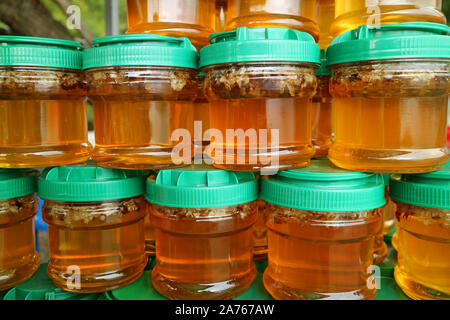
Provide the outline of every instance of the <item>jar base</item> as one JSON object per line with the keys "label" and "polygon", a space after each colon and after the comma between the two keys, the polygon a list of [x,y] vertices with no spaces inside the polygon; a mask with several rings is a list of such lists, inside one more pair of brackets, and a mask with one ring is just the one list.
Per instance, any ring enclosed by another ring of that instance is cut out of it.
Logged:
{"label": "jar base", "polygon": [[230,300],[246,292],[256,277],[256,268],[254,264],[248,273],[245,274],[228,281],[204,284],[191,284],[169,279],[160,274],[158,270],[158,265],[156,265],[152,273],[152,280],[154,288],[162,295],[172,300]]}
{"label": "jar base", "polygon": [[373,264],[376,265],[381,264],[379,263],[383,262],[387,255],[388,251],[388,249],[386,243],[382,240],[383,242],[381,246],[375,250],[373,258],[374,258]]}
{"label": "jar base", "polygon": [[151,146],[145,147],[129,147],[115,148],[95,147],[92,158],[99,166],[121,169],[151,170],[181,167],[188,165],[183,163],[178,165],[174,164],[172,160],[172,155],[173,147]]}
{"label": "jar base", "polygon": [[397,266],[394,271],[394,276],[397,283],[404,293],[412,299],[417,300],[450,300],[450,289],[448,292],[444,292],[429,287],[425,285],[413,280],[406,274],[401,271]]}
{"label": "jar base", "polygon": [[327,293],[323,292],[308,292],[287,286],[275,280],[270,274],[267,268],[263,276],[263,282],[266,289],[273,298],[277,300],[372,300],[375,298],[377,290],[364,287],[352,291],[340,292],[331,292]]}
{"label": "jar base", "polygon": [[329,157],[332,163],[338,167],[349,170],[367,172],[392,173],[425,173],[440,170],[448,160],[448,155],[445,148],[424,149],[410,150],[412,149],[386,150],[360,149],[345,147],[335,143],[330,149],[329,153]]}
{"label": "jar base", "polygon": [[24,282],[33,276],[37,270],[40,264],[40,260],[39,256],[36,252],[27,263],[21,265],[17,268],[12,268],[5,270],[0,270],[0,292],[6,290],[10,289]]}
{"label": "jar base", "polygon": [[74,144],[51,146],[38,146],[16,147],[0,147],[0,168],[37,168],[55,166],[60,166],[84,162],[88,160],[90,156],[91,148],[87,142],[82,144]]}
{"label": "jar base", "polygon": [[64,271],[59,271],[51,266],[51,262],[48,267],[47,272],[54,284],[54,285],[66,291],[78,293],[97,293],[115,290],[126,286],[134,282],[141,277],[147,264],[147,256],[139,265],[113,271],[103,273],[91,274],[87,276],[80,276],[80,281],[79,288],[67,287],[68,283],[75,285],[72,280],[73,275],[69,274]]}

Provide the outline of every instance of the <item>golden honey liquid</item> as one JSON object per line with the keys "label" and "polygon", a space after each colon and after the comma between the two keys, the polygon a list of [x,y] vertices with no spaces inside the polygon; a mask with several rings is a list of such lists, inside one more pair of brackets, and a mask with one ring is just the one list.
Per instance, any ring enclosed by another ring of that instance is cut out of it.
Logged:
{"label": "golden honey liquid", "polygon": [[264,214],[265,206],[265,202],[260,198],[257,199],[258,209],[258,217],[253,229],[254,246],[253,251],[254,255],[253,256],[255,261],[262,261],[267,260],[268,245],[267,234],[267,229],[265,223],[265,218]]}
{"label": "golden honey liquid", "polygon": [[225,27],[228,17],[228,7],[227,0],[216,0],[216,13],[215,28],[215,32],[224,32]]}
{"label": "golden honey liquid", "polygon": [[[406,173],[434,171],[439,169],[448,157],[444,150],[447,116],[447,104],[448,96],[432,97],[408,97],[364,98],[360,97],[344,98],[335,98],[333,104],[333,116],[334,142],[329,152],[330,158],[336,166],[351,170],[392,173],[401,172]],[[374,162],[377,157],[380,161],[379,167]]]}
{"label": "golden honey liquid", "polygon": [[[212,147],[223,151],[223,156],[219,157],[217,153],[213,153],[215,167],[229,170],[248,171],[256,171],[266,168],[277,167],[273,165],[276,157],[279,163],[277,169],[284,170],[298,168],[308,165],[314,152],[311,142],[311,98],[287,98],[273,99],[243,99],[217,100],[210,104],[210,111],[211,127],[219,130],[223,135],[224,139],[222,143],[212,137]],[[245,131],[250,130],[249,135],[245,140],[231,139],[226,139],[227,129],[241,129]],[[267,133],[267,139],[260,139],[260,129]],[[278,139],[278,143],[273,144],[279,147],[270,148],[271,143]],[[241,157],[240,153],[246,155]]]}
{"label": "golden honey liquid", "polygon": [[335,12],[336,19],[331,28],[331,34],[333,38],[347,31],[355,29],[361,25],[393,24],[407,22],[429,22],[445,24],[446,20],[444,14],[440,12],[442,5],[442,0],[374,0],[370,1],[358,0],[336,0],[335,3],[336,14]]}
{"label": "golden honey liquid", "polygon": [[146,214],[145,221],[145,235],[146,253],[149,255],[154,256],[155,254],[156,249],[155,242],[155,230],[153,224],[151,223],[150,216]]}
{"label": "golden honey liquid", "polygon": [[410,297],[414,299],[435,299],[450,300],[450,235],[449,210],[443,210],[410,206],[398,203],[398,208],[396,215],[398,241],[397,239],[398,262],[395,272],[395,277],[396,281],[405,293]]}
{"label": "golden honey liquid", "polygon": [[347,220],[326,219],[327,213],[320,217],[316,214],[305,211],[302,222],[296,221],[295,217],[283,216],[270,218],[265,222],[268,228],[269,262],[263,278],[265,287],[274,298],[283,300],[298,299],[302,300],[325,299],[373,299],[376,294],[376,289],[367,287],[370,271],[370,267],[373,263],[374,241],[374,235],[378,233],[382,223],[380,214],[365,218],[359,218]]}
{"label": "golden honey liquid", "polygon": [[166,216],[160,213],[158,208],[153,208],[151,218],[156,230],[156,249],[157,263],[152,276],[153,284],[160,294],[171,299],[231,299],[245,292],[253,281],[256,275],[256,269],[253,262],[253,242],[252,225],[256,222],[257,210],[255,205],[244,218],[234,215],[227,215],[215,217],[208,217]]}
{"label": "golden honey liquid", "polygon": [[[386,235],[390,234],[393,230],[395,226],[395,218],[396,206],[395,202],[391,199],[388,192],[389,188],[387,185],[385,195],[387,203],[383,209],[383,234]],[[391,238],[391,243],[394,243],[393,242]]]}
{"label": "golden honey liquid", "polygon": [[[90,225],[71,218],[57,220],[49,216],[53,206],[46,200],[43,207],[43,217],[48,226],[50,258],[48,273],[56,286],[67,291],[83,293],[104,292],[125,286],[133,282],[141,276],[147,262],[147,257],[145,253],[145,228],[143,215],[146,211],[132,213],[143,217],[136,221],[129,221],[114,225]],[[77,285],[74,281],[77,277],[80,281]]]}
{"label": "golden honey liquid", "polygon": [[317,76],[318,80],[318,87],[316,95],[312,99],[312,114],[311,118],[312,122],[312,142],[315,148],[314,158],[323,158],[327,156],[332,142],[332,126],[331,122],[332,104],[332,98],[328,90],[329,80],[330,76]]}
{"label": "golden honey liquid", "polygon": [[7,207],[3,205],[10,200],[0,200],[0,292],[18,285],[32,276],[39,266],[39,256],[36,251],[35,246],[35,230],[34,217],[37,211],[37,199],[30,197],[29,200],[31,210],[21,210],[18,212],[12,212],[5,210]]}
{"label": "golden honey liquid", "polygon": [[263,28],[271,28],[271,27],[295,29],[310,33],[317,41],[319,34],[319,30],[316,19],[317,9],[317,0],[228,0],[228,12],[229,16],[225,30],[232,30],[238,27]]}
{"label": "golden honey liquid", "polygon": [[216,21],[216,8],[214,0],[127,0],[128,28],[128,34],[150,33],[174,37],[188,37],[192,43],[199,50],[203,47],[209,44],[209,35],[214,32],[214,28]]}
{"label": "golden honey liquid", "polygon": [[330,33],[330,29],[335,17],[335,0],[318,0],[318,12],[317,10],[318,18],[318,23],[320,32],[319,39],[318,43],[321,49],[328,49],[329,46],[333,38],[331,37]]}

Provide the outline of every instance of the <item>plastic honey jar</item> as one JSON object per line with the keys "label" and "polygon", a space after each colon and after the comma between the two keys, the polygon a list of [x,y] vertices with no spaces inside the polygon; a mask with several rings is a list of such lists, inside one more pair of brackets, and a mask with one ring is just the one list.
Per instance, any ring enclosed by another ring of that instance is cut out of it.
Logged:
{"label": "plastic honey jar", "polygon": [[382,229],[382,208],[385,204],[383,179],[381,175],[368,173],[354,172],[340,169],[331,164],[329,160],[312,160],[310,167],[294,170],[282,171],[276,176],[270,176],[262,180],[261,198],[268,203],[265,214],[268,231],[268,265],[263,278],[264,284],[269,293],[276,299],[289,300],[339,299],[373,299],[376,294],[376,287],[370,285],[376,237]]}
{"label": "plastic honey jar", "polygon": [[334,97],[333,108],[333,122],[334,140],[329,152],[329,158],[337,166],[351,170],[388,173],[413,173],[430,172],[440,169],[449,157],[445,145],[450,68],[450,47],[449,26],[438,24],[417,22],[392,25],[384,25],[379,28],[364,26],[344,34],[334,40],[327,51],[328,65],[333,74],[330,85],[330,93]]}
{"label": "plastic honey jar", "polygon": [[144,219],[147,212],[147,205],[144,198],[145,186],[145,178],[132,172],[114,169],[91,166],[72,166],[45,169],[38,181],[39,195],[44,201],[42,212],[44,221],[48,224],[50,259],[48,267],[48,274],[56,286],[67,291],[82,293],[104,292],[128,285],[141,276],[147,263],[147,257],[145,253],[145,230]]}
{"label": "plastic honey jar", "polygon": [[396,247],[398,255],[398,262],[394,273],[396,281],[403,291],[411,298],[423,300],[450,300],[450,166],[448,162],[442,170],[430,173],[409,175],[392,175],[390,183],[390,195],[397,205],[396,217],[397,229],[397,240]]}
{"label": "plastic honey jar", "polygon": [[319,39],[318,43],[321,49],[326,50],[329,46],[333,38],[330,33],[331,26],[334,21],[335,17],[335,0],[317,0],[318,2],[317,18],[320,32]]}
{"label": "plastic honey jar", "polygon": [[36,251],[35,246],[35,238],[34,217],[38,210],[38,201],[35,195],[36,189],[35,177],[31,174],[21,170],[9,169],[0,169],[0,292],[18,285],[32,276],[39,266],[39,256]]}
{"label": "plastic honey jar", "polygon": [[201,70],[205,72],[204,91],[210,103],[210,127],[214,129],[216,134],[211,135],[211,154],[215,166],[222,169],[243,171],[282,170],[307,166],[314,153],[311,135],[311,115],[312,107],[311,98],[315,93],[317,85],[314,71],[320,64],[320,51],[311,35],[296,30],[276,28],[251,28],[241,27],[236,30],[212,35],[210,39],[211,45],[202,49],[200,53]]}
{"label": "plastic honey jar", "polygon": [[[184,165],[184,159],[178,157],[178,153],[173,152],[179,141],[173,134],[182,129],[190,134],[193,130],[193,103],[198,93],[198,88],[196,83],[198,54],[187,38],[174,38],[149,34],[147,35],[129,35],[111,36],[97,39],[93,41],[94,48],[87,50],[84,58],[88,87],[88,95],[93,104],[96,147],[93,152],[92,158],[99,166],[126,169],[159,169]],[[192,147],[191,136],[187,143]]]}
{"label": "plastic honey jar", "polygon": [[175,37],[188,37],[195,46],[199,49],[208,44],[208,38],[210,34],[214,32],[214,28],[216,23],[216,0],[127,0],[128,29],[127,34],[138,34],[149,33]]}
{"label": "plastic honey jar", "polygon": [[442,0],[365,0],[335,0],[335,14],[336,18],[331,28],[331,34],[333,38],[342,34],[347,31],[355,29],[362,25],[369,25],[373,26],[409,22],[428,22],[445,24],[446,20],[445,15],[440,11],[442,6]]}
{"label": "plastic honey jar", "polygon": [[150,208],[151,220],[156,230],[156,264],[152,274],[153,285],[158,292],[169,299],[187,300],[231,299],[240,295],[248,289],[255,278],[257,273],[253,260],[253,237],[252,228],[257,219],[257,211],[258,183],[253,173],[224,171],[203,165],[194,165],[177,169],[161,170],[156,179],[148,178],[146,198],[151,204]]}
{"label": "plastic honey jar", "polygon": [[308,32],[317,40],[319,37],[319,28],[317,22],[317,0],[228,0],[228,18],[225,30],[230,31],[238,27],[261,28],[283,28],[296,29],[303,32]]}
{"label": "plastic honey jar", "polygon": [[83,162],[89,158],[90,150],[87,134],[87,120],[85,99],[86,91],[84,76],[82,70],[82,48],[79,43],[71,41],[45,38],[10,36],[0,36],[0,167],[7,168],[32,168],[61,165]]}

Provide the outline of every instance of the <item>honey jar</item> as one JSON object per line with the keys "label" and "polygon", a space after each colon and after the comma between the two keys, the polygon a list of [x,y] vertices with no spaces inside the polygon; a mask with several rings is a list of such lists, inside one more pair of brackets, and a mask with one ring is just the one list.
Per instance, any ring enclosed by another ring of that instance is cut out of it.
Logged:
{"label": "honey jar", "polygon": [[390,196],[395,201],[397,208],[395,216],[397,225],[397,240],[396,247],[398,255],[398,263],[394,272],[395,280],[402,290],[411,298],[422,300],[450,300],[450,166],[449,162],[439,171],[430,173],[407,175],[393,175],[390,182]]}
{"label": "honey jar", "polygon": [[314,153],[312,142],[311,118],[312,104],[311,99],[315,93],[317,85],[314,71],[320,64],[320,51],[311,35],[297,30],[276,28],[252,28],[240,27],[233,31],[211,35],[211,45],[202,49],[200,53],[201,71],[205,72],[204,92],[210,102],[210,127],[216,131],[211,136],[211,154],[214,166],[221,169],[243,171],[276,171],[307,166]]}
{"label": "honey jar", "polygon": [[89,158],[91,146],[88,142],[86,104],[84,100],[86,95],[86,87],[82,67],[82,53],[83,49],[79,43],[72,41],[44,38],[13,36],[0,36],[0,167],[7,168],[33,168],[62,165],[83,162]]}
{"label": "honey jar", "polygon": [[381,175],[344,170],[336,167],[328,160],[312,160],[310,166],[305,168],[280,172],[276,175],[262,179],[261,198],[267,202],[265,215],[268,232],[268,265],[263,278],[265,288],[275,299],[288,300],[341,299],[356,300],[374,298],[377,290],[371,283],[372,266],[376,242],[375,238],[382,229],[382,208],[385,204],[383,179]]}
{"label": "honey jar", "polygon": [[147,211],[147,205],[144,197],[145,187],[145,177],[128,171],[85,165],[46,168],[38,180],[39,197],[45,200],[42,210],[43,219],[48,225],[50,260],[47,271],[56,286],[67,291],[82,293],[104,292],[125,286],[137,280],[142,274],[147,263],[147,257],[145,253],[145,226],[144,221]]}
{"label": "honey jar", "polygon": [[146,197],[150,204],[151,220],[155,228],[156,242],[156,264],[152,274],[153,285],[160,294],[170,299],[194,300],[231,299],[240,295],[248,289],[255,278],[257,273],[253,260],[253,234],[252,229],[257,219],[257,211],[258,183],[253,173],[224,171],[205,165],[193,165],[184,168],[161,170],[155,178],[150,177],[147,181],[147,190]]}
{"label": "honey jar", "polygon": [[[93,104],[95,136],[96,143],[92,158],[99,166],[126,169],[158,169],[185,165],[191,159],[192,155],[179,154],[173,150],[180,143],[187,143],[192,152],[193,112],[193,103],[198,94],[198,89],[196,80],[198,55],[196,51],[187,38],[174,38],[149,34],[143,35],[130,35],[110,36],[93,40],[94,48],[87,50],[84,58],[88,87],[88,95]],[[181,140],[175,134],[178,129],[188,133],[187,141]]]}
{"label": "honey jar", "polygon": [[449,27],[444,25],[419,22],[391,25],[384,25],[379,28],[363,26],[356,30],[350,31],[335,39],[327,51],[328,66],[333,74],[330,85],[330,93],[334,97],[333,108],[333,122],[334,140],[329,152],[329,158],[335,165],[350,170],[387,173],[419,173],[439,170],[448,159],[448,154],[445,146],[450,68],[450,46]]}
{"label": "honey jar", "polygon": [[12,169],[0,169],[0,292],[18,285],[32,276],[39,266],[40,260],[35,248],[35,229],[34,218],[38,210],[38,201],[35,195],[36,189],[35,176],[22,170]]}

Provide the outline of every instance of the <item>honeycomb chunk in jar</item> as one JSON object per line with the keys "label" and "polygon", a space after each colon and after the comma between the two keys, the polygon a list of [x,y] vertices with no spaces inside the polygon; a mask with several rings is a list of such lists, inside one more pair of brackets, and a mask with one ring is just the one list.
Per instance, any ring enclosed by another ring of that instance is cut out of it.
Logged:
{"label": "honeycomb chunk in jar", "polygon": [[[141,276],[147,263],[147,257],[145,253],[145,227],[144,220],[147,210],[144,196],[144,177],[130,176],[126,171],[97,167],[81,166],[79,167],[60,167],[47,169],[39,180],[39,196],[45,200],[42,211],[44,221],[48,224],[50,257],[48,273],[56,286],[67,291],[82,293],[103,292],[120,288],[132,283]],[[74,283],[72,278],[75,271],[79,276],[79,283]]]}
{"label": "honeycomb chunk in jar", "polygon": [[286,300],[345,299],[353,300],[374,299],[377,289],[367,285],[371,276],[376,243],[375,238],[382,228],[382,216],[381,207],[385,204],[384,191],[384,184],[381,176],[366,173],[345,171],[335,167],[327,160],[311,160],[311,166],[306,168],[281,172],[276,176],[272,176],[262,180],[261,198],[267,202],[265,215],[268,232],[268,266],[263,277],[264,286],[275,299]]}
{"label": "honeycomb chunk in jar", "polygon": [[335,0],[335,14],[336,18],[331,27],[331,34],[333,38],[338,36],[347,31],[352,30],[362,25],[395,24],[407,22],[428,22],[446,24],[446,16],[441,12],[442,4],[442,0],[379,0],[373,1],[351,0]]}
{"label": "honeycomb chunk in jar", "polygon": [[185,37],[189,38],[199,51],[204,46],[208,45],[208,39],[210,34],[214,32],[214,28],[216,23],[216,5],[215,0],[127,0],[128,34],[138,34],[149,33],[175,37]]}
{"label": "honeycomb chunk in jar", "polygon": [[[334,73],[330,85],[330,93],[334,97],[333,108],[333,118],[334,140],[329,152],[329,157],[337,166],[351,170],[388,173],[411,173],[430,172],[440,169],[448,158],[445,141],[450,68],[449,60],[450,40],[447,35],[449,28],[443,25],[420,23],[407,23],[398,25],[384,26],[378,30],[364,26],[357,30],[345,34],[336,40],[328,50],[328,64]],[[416,53],[416,58],[401,58],[404,50]],[[355,53],[351,58],[344,50],[351,47]],[[409,31],[399,35],[396,31]],[[357,59],[362,61],[344,62]]]}
{"label": "honeycomb chunk in jar", "polygon": [[395,217],[397,226],[397,234],[396,246],[398,257],[398,263],[394,272],[395,280],[402,290],[411,298],[421,300],[450,300],[450,201],[450,165],[448,162],[442,170],[432,173],[412,175],[397,175],[392,178],[390,188],[390,193],[397,206]]}
{"label": "honeycomb chunk in jar", "polygon": [[316,18],[317,12],[317,4],[318,0],[228,0],[228,18],[225,30],[229,31],[239,27],[260,28],[288,28],[310,33],[317,40],[319,36],[319,29]]}
{"label": "honeycomb chunk in jar", "polygon": [[[311,140],[311,98],[315,93],[317,84],[314,70],[320,62],[319,48],[308,34],[288,29],[248,29],[243,27],[231,32],[219,34],[212,40],[212,44],[201,51],[201,61],[202,71],[206,72],[204,90],[210,102],[210,127],[214,129],[219,136],[212,134],[210,150],[214,166],[222,169],[243,171],[280,170],[302,167],[308,165],[314,151]],[[307,48],[302,51],[295,50],[301,46]],[[254,58],[256,48],[258,48],[258,58]],[[278,53],[272,57],[272,49]],[[236,55],[230,53],[236,51]]]}
{"label": "honeycomb chunk in jar", "polygon": [[153,285],[159,293],[170,299],[185,300],[231,299],[240,295],[246,291],[256,277],[256,270],[253,260],[253,235],[252,230],[257,218],[257,181],[252,173],[223,171],[202,165],[170,170],[161,170],[156,179],[147,179],[147,199],[151,204],[151,219],[156,231],[156,264],[152,274]]}
{"label": "honeycomb chunk in jar", "polygon": [[[198,93],[196,79],[198,54],[188,40],[152,35],[124,35],[119,37],[120,42],[114,37],[101,38],[94,41],[95,48],[86,51],[85,61],[89,98],[93,103],[96,145],[92,157],[100,166],[124,169],[158,169],[185,165],[193,157],[188,154],[178,153],[173,149],[180,143],[187,143],[192,153],[192,142],[194,101]],[[177,130],[183,130],[190,134],[187,141],[176,137]],[[115,55],[116,66],[107,66],[109,55]],[[108,55],[101,55],[106,51]]]}
{"label": "honeycomb chunk in jar", "polygon": [[[62,165],[82,162],[88,160],[90,153],[90,148],[87,135],[87,125],[86,104],[84,100],[86,93],[86,86],[81,66],[82,47],[76,42],[63,40],[29,37],[1,36],[2,48],[0,55],[0,125],[1,129],[0,140],[0,167],[7,168],[31,168]],[[27,54],[23,55],[23,50],[29,50]]]}
{"label": "honeycomb chunk in jar", "polygon": [[22,172],[10,169],[0,169],[0,292],[13,287],[23,282],[32,276],[38,268],[40,262],[35,247],[35,237],[34,218],[38,209],[38,202],[35,196],[35,178],[31,175],[27,175]]}

